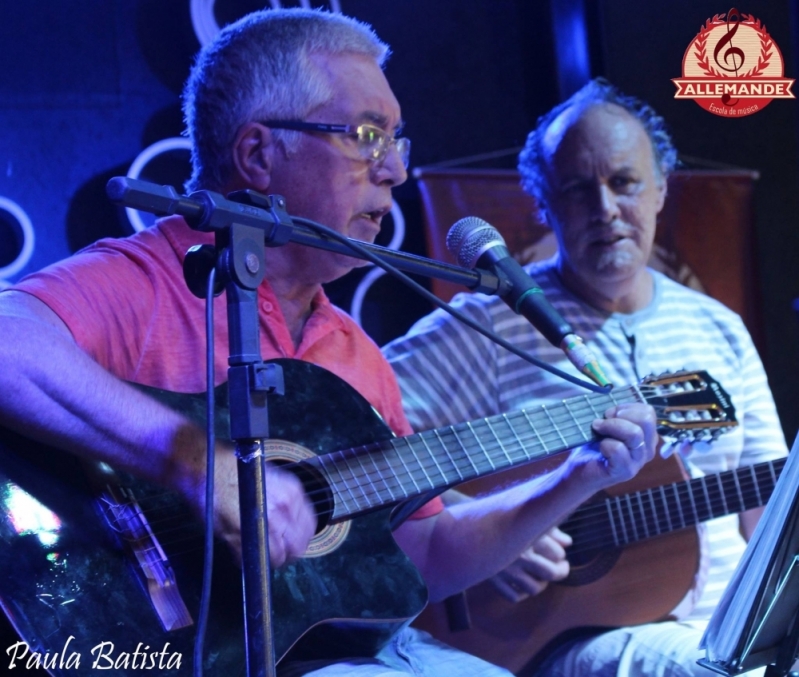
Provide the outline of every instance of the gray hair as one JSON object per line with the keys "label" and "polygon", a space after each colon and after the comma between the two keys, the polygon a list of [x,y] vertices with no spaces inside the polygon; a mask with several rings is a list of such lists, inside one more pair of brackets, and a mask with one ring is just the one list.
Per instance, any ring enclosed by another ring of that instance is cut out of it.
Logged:
{"label": "gray hair", "polygon": [[547,171],[548,160],[543,142],[547,132],[556,119],[567,110],[574,109],[578,116],[590,107],[604,103],[613,104],[622,108],[641,123],[649,138],[652,145],[656,166],[661,176],[665,179],[677,164],[677,152],[667,131],[663,118],[656,113],[652,107],[637,98],[625,95],[604,78],[595,78],[568,99],[540,117],[534,130],[528,135],[526,143],[519,156],[518,169],[521,175],[521,184],[524,190],[533,196],[543,214],[546,210],[548,190]]}
{"label": "gray hair", "polygon": [[[246,123],[255,120],[282,119],[303,119],[310,111],[331,99],[334,94],[325,79],[309,58],[313,54],[360,54],[372,57],[381,68],[389,54],[389,47],[379,39],[369,25],[339,14],[324,11],[295,9],[255,11],[225,27],[216,39],[199,52],[183,92],[183,110],[187,133],[192,143],[192,175],[185,185],[187,191],[202,189],[220,190],[232,176],[232,146],[238,130]],[[300,132],[275,129],[274,134],[288,150],[295,148]]]}

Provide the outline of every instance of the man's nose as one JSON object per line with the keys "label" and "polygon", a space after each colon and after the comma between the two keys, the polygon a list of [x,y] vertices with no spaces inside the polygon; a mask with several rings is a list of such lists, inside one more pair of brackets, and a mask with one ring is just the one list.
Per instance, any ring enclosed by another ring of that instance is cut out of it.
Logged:
{"label": "man's nose", "polygon": [[407,171],[405,167],[401,156],[396,146],[396,144],[392,143],[384,159],[380,162],[374,164],[373,171],[378,183],[387,183],[391,186],[396,186],[404,183],[407,179]]}
{"label": "man's nose", "polygon": [[620,216],[620,211],[617,196],[610,186],[601,183],[597,188],[594,207],[594,217],[601,222],[606,224],[611,222]]}

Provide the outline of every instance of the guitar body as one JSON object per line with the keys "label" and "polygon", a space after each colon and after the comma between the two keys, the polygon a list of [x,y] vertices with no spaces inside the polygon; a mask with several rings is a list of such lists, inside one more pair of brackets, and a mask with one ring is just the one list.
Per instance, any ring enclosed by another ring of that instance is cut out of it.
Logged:
{"label": "guitar body", "polygon": [[[160,675],[191,675],[195,626],[165,631],[142,584],[135,560],[104,516],[107,511],[76,458],[2,429],[0,433],[0,600],[9,619],[31,651],[18,647],[16,667],[45,667],[53,675],[95,675],[97,669],[110,669],[114,675],[139,675],[144,668]],[[373,655],[391,635],[424,607],[427,592],[419,574],[394,541],[388,525],[389,507],[353,519],[349,530],[322,555],[303,559],[272,573],[275,654],[282,660]],[[287,394],[268,397],[271,437],[289,440],[319,454],[389,438],[393,435],[362,396],[337,377],[303,361],[282,360]],[[179,498],[141,482],[133,482],[133,491],[172,567],[182,597],[193,618],[197,618],[202,570],[202,529]],[[224,545],[215,550],[212,608],[205,655],[206,675],[218,677],[246,674],[240,570]],[[195,419],[203,417],[203,397],[161,393],[161,399]],[[218,407],[226,407],[226,387],[217,390]],[[219,434],[227,437],[224,415],[216,420]],[[30,663],[34,651],[40,654],[38,663]]]}
{"label": "guitar body", "polygon": [[[516,603],[506,601],[488,581],[470,589],[466,593],[472,628],[461,631],[450,631],[444,603],[431,604],[413,625],[428,631],[442,641],[520,674],[531,661],[539,662],[562,640],[586,633],[589,629],[614,628],[665,619],[692,587],[699,563],[699,536],[695,527],[689,527],[632,544],[622,549],[605,550],[584,558],[578,563],[573,562],[570,577],[559,583],[550,585],[540,594]],[[633,479],[607,489],[605,495],[618,496],[686,479],[688,475],[675,455],[664,460],[658,456]],[[504,484],[541,473],[541,463],[509,471],[465,485],[464,490],[471,493],[487,491],[490,484]]]}

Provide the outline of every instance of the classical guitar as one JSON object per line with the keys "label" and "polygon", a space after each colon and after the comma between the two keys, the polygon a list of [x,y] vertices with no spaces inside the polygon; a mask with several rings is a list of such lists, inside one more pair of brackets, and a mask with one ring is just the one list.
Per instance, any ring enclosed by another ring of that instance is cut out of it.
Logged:
{"label": "classical guitar", "polygon": [[764,462],[690,480],[677,455],[664,459],[656,456],[633,480],[616,485],[583,505],[565,520],[560,527],[574,538],[567,552],[571,566],[569,577],[516,604],[505,600],[490,583],[483,583],[466,591],[471,627],[460,631],[451,630],[443,604],[430,604],[414,623],[447,643],[502,666],[519,675],[533,674],[536,666],[565,639],[574,638],[599,629],[628,626],[665,619],[694,585],[699,562],[699,535],[694,526],[707,520],[763,506],[770,497],[786,459]]}
{"label": "classical guitar", "polygon": [[[660,433],[692,438],[713,436],[737,424],[727,394],[704,372],[670,374],[604,394],[589,394],[541,407],[396,438],[359,394],[333,374],[305,362],[282,360],[286,384],[302,384],[269,398],[271,456],[299,474],[318,509],[320,528],[304,558],[272,573],[275,654],[281,659],[373,655],[395,631],[423,610],[427,593],[420,576],[392,538],[389,522],[393,506],[413,497],[572,448],[593,439],[590,423],[614,403],[646,401],[657,410]],[[0,436],[0,540],[0,602],[25,644],[16,648],[16,667],[39,664],[55,675],[95,675],[97,669],[112,669],[115,675],[141,674],[141,669],[156,669],[159,675],[189,675],[201,575],[200,527],[177,497],[99,466],[87,474],[78,459],[4,430]],[[207,643],[206,674],[217,677],[244,674],[240,573],[224,545],[216,553],[211,620]],[[203,397],[158,393],[159,398],[190,416],[202,417]],[[218,404],[226,406],[226,389],[218,390]],[[225,416],[219,414],[216,426],[222,434]]]}

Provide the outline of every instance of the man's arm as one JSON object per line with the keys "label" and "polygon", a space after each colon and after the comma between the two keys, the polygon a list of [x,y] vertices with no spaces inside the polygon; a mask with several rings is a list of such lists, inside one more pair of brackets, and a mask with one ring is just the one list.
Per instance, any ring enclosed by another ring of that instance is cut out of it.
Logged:
{"label": "man's arm", "polygon": [[749,542],[760,519],[765,509],[765,505],[739,514],[739,530],[744,539]]}
{"label": "man's arm", "polygon": [[[15,431],[86,458],[104,461],[120,469],[183,494],[199,512],[204,508],[205,436],[203,430],[172,410],[141,393],[100,367],[76,344],[67,326],[46,304],[24,292],[7,291],[0,296],[0,422]],[[314,530],[312,511],[296,478],[274,470],[268,478],[270,553],[275,566],[302,554]],[[236,460],[230,447],[218,448],[215,466],[215,530],[237,550],[240,546]]]}
{"label": "man's arm", "polygon": [[625,405],[608,412],[608,418],[594,422],[594,430],[603,437],[598,446],[583,447],[572,453],[568,461],[547,475],[490,495],[452,505],[434,517],[406,521],[395,533],[397,540],[422,573],[429,587],[431,600],[437,601],[486,579],[509,566],[529,545],[600,489],[631,478],[654,454],[656,434],[654,414],[651,408],[644,405]]}

